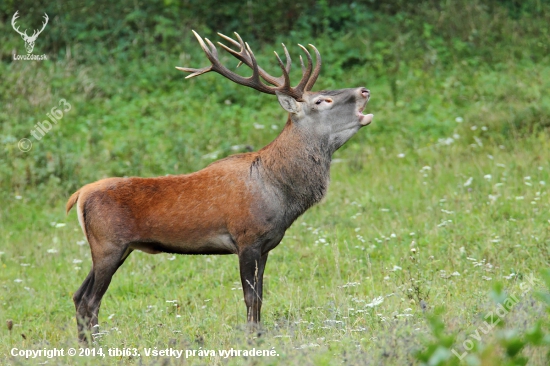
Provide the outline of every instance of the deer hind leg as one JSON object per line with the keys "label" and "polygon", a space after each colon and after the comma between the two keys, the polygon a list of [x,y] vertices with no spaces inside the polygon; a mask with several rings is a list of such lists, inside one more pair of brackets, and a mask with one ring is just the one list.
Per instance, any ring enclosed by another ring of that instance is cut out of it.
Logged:
{"label": "deer hind leg", "polygon": [[93,267],[81,286],[74,295],[73,299],[75,303],[79,337],[80,341],[86,342],[88,334],[98,332],[95,328],[98,324],[98,314],[102,298],[106,291],[111,281],[112,277],[117,270],[124,262],[132,250],[125,246],[107,245],[101,246],[109,249],[94,253],[92,248]]}
{"label": "deer hind leg", "polygon": [[255,326],[260,322],[260,314],[263,296],[263,275],[268,255],[267,253],[262,255],[259,249],[248,247],[239,254],[239,258],[240,272],[245,302],[247,307],[247,319],[248,323]]}
{"label": "deer hind leg", "polygon": [[84,342],[86,341],[86,327],[90,320],[88,313],[89,313],[87,301],[84,297],[89,290],[93,286],[94,278],[94,274],[92,269],[80,287],[73,296],[73,301],[75,305],[76,311],[76,318],[78,329],[79,341]]}

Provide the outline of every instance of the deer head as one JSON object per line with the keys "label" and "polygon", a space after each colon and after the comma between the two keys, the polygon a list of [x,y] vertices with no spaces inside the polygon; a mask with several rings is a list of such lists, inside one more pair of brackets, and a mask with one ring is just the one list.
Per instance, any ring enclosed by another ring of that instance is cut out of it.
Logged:
{"label": "deer head", "polygon": [[32,53],[34,46],[34,44],[39,34],[43,31],[47,24],[49,19],[46,12],[44,16],[45,21],[43,24],[42,29],[38,30],[34,30],[33,34],[30,36],[26,35],[27,29],[23,32],[19,31],[19,27],[16,27],[15,23],[18,16],[18,12],[17,10],[12,19],[11,23],[13,28],[16,32],[20,34],[24,41],[27,53]]}
{"label": "deer head", "polygon": [[[321,67],[321,56],[317,49],[310,44],[316,56],[316,63],[314,69],[311,54],[303,45],[297,45],[304,51],[307,61],[306,67],[300,55],[300,61],[302,72],[302,78],[295,87],[291,87],[289,74],[291,66],[291,59],[287,48],[282,44],[287,64],[283,63],[276,51],[275,53],[278,63],[282,71],[282,76],[276,77],[269,74],[259,66],[249,45],[243,41],[239,34],[235,33],[237,40],[231,38],[220,33],[217,34],[239,50],[233,49],[219,42],[220,46],[239,60],[239,65],[244,64],[251,68],[253,73],[250,77],[244,77],[231,71],[219,61],[217,49],[209,39],[200,37],[194,30],[193,32],[210,62],[210,66],[199,68],[175,67],[179,70],[192,73],[185,78],[191,78],[212,71],[216,72],[238,84],[250,87],[264,93],[271,94],[276,94],[282,107],[290,114],[290,119],[296,130],[313,137],[315,141],[324,145],[324,149],[330,156],[356,133],[362,127],[368,125],[372,120],[373,114],[363,115],[362,112],[370,97],[370,91],[364,87],[315,92],[311,90],[319,75]],[[265,84],[262,79],[270,85]]]}

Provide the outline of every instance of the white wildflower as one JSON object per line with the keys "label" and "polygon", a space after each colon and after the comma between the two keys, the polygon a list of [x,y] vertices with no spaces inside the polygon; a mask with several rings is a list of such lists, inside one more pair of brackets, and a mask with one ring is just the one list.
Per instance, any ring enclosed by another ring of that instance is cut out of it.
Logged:
{"label": "white wildflower", "polygon": [[384,298],[381,296],[374,298],[371,303],[366,304],[365,306],[368,307],[372,308],[377,306],[384,302]]}
{"label": "white wildflower", "polygon": [[438,139],[438,144],[441,145],[451,145],[454,141],[454,139],[449,137],[450,138],[444,138]]}

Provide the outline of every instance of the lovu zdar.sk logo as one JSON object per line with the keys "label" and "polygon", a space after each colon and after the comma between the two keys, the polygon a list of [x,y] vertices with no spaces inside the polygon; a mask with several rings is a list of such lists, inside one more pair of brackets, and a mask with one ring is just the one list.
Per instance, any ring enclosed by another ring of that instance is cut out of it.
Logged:
{"label": "lovu zdar.sk logo", "polygon": [[14,53],[13,58],[15,60],[47,60],[47,55],[36,55],[32,54],[37,37],[42,33],[48,23],[49,18],[47,14],[45,13],[43,18],[45,19],[40,30],[34,30],[32,35],[30,37],[27,33],[27,29],[23,32],[19,31],[19,26],[16,26],[16,21],[18,17],[18,12],[17,10],[12,19],[11,23],[13,28],[17,33],[21,35],[25,43],[25,47],[27,51],[27,55],[18,55]]}

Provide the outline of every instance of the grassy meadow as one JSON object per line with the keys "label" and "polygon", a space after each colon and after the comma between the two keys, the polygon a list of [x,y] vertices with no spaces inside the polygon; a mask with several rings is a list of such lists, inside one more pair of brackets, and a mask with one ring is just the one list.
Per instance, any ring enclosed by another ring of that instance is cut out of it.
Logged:
{"label": "grassy meadow", "polygon": [[[74,49],[42,62],[11,61],[11,47],[23,53],[23,43],[7,22],[0,31],[7,40],[0,63],[0,302],[0,365],[50,364],[101,365],[410,365],[547,365],[550,361],[550,303],[544,270],[550,267],[550,63],[548,53],[549,8],[513,17],[505,7],[488,10],[473,0],[461,14],[472,21],[459,28],[450,17],[452,3],[439,12],[425,4],[407,20],[378,9],[370,16],[358,14],[356,21],[370,20],[370,25],[311,35],[301,28],[275,41],[250,42],[261,65],[276,73],[272,50],[280,51],[280,41],[285,41],[295,61],[293,79],[299,78],[296,43],[314,43],[323,55],[323,70],[314,90],[367,86],[373,95],[364,113],[374,113],[374,123],[362,129],[334,155],[328,196],[294,223],[279,246],[270,253],[265,274],[261,330],[251,333],[245,327],[246,314],[236,256],[184,256],[168,254],[149,255],[136,250],[116,273],[100,307],[100,332],[94,347],[107,355],[27,359],[10,355],[13,348],[27,350],[79,348],[72,297],[91,268],[90,252],[74,211],[65,216],[65,201],[81,185],[109,176],[151,176],[189,173],[230,154],[260,148],[275,138],[287,120],[275,97],[240,87],[214,73],[188,80],[174,66],[203,67],[208,62],[188,29],[182,32],[177,52],[168,52],[164,43],[147,43],[146,52],[131,51],[94,60],[92,41],[75,40]],[[31,137],[31,131],[63,98],[72,106],[41,140]],[[222,357],[217,350],[276,350],[275,357]],[[145,356],[145,349],[196,350],[191,357]],[[495,327],[484,333],[488,314],[497,314],[503,303],[509,306]],[[132,355],[109,356],[108,348],[132,349]],[[21,138],[31,139],[32,149],[25,153],[17,147]],[[215,40],[215,31],[196,29]],[[234,62],[224,55],[226,65]]]}

